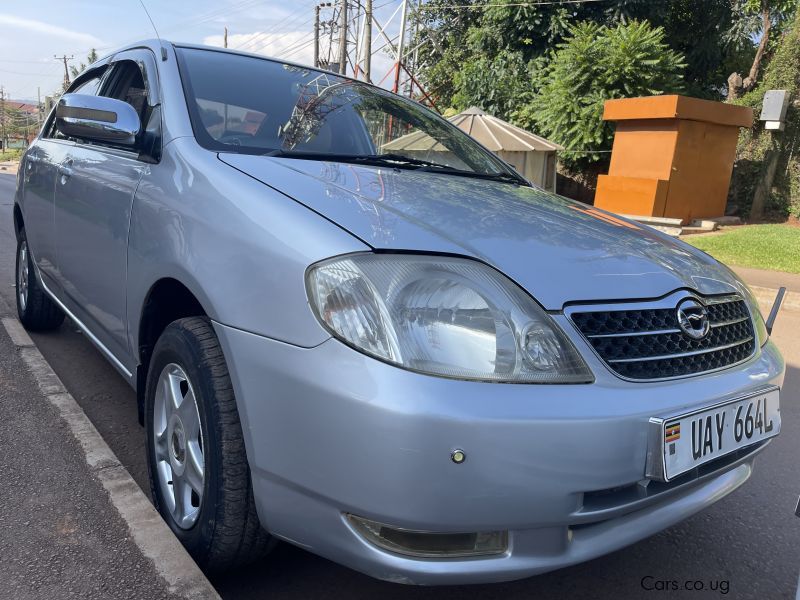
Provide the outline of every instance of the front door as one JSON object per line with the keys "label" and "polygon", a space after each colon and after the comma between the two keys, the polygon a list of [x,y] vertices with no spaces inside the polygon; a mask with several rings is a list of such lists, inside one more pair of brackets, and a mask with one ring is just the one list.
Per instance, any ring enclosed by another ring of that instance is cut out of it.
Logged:
{"label": "front door", "polygon": [[146,165],[140,162],[128,152],[76,143],[60,167],[56,185],[55,199],[56,247],[59,277],[63,298],[68,307],[120,361],[127,353],[125,319],[126,305],[127,257],[127,241],[133,197]]}
{"label": "front door", "polygon": [[[137,148],[119,148],[77,140],[60,166],[55,188],[55,233],[57,262],[62,296],[67,307],[83,322],[113,356],[124,365],[131,367],[131,354],[127,344],[126,307],[128,233],[135,193],[140,181],[151,165],[141,160]],[[152,110],[147,98],[146,79],[141,62],[114,58],[99,94],[130,102],[139,113],[144,128]]]}

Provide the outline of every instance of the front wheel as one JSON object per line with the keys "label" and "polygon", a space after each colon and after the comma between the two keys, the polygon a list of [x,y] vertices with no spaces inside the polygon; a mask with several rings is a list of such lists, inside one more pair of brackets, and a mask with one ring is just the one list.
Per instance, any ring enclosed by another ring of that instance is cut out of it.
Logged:
{"label": "front wheel", "polygon": [[16,286],[16,305],[19,319],[26,329],[34,331],[42,331],[55,329],[61,325],[65,317],[64,313],[44,291],[38,281],[34,270],[34,266],[24,227],[18,233],[15,274]]}
{"label": "front wheel", "polygon": [[209,320],[200,316],[176,320],[167,327],[155,346],[148,372],[145,401],[145,420],[149,470],[152,498],[161,515],[200,566],[211,571],[221,571],[250,562],[264,555],[275,544],[274,539],[262,529],[256,513],[240,422],[228,370],[217,338]]}

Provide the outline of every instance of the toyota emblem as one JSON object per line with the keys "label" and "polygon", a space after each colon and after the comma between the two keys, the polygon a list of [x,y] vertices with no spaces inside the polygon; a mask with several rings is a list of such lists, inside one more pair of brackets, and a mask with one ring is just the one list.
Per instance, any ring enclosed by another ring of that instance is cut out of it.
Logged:
{"label": "toyota emblem", "polygon": [[705,306],[697,300],[693,298],[686,298],[679,303],[677,307],[677,318],[680,329],[687,335],[693,339],[698,340],[703,338],[710,332],[710,323],[707,310]]}

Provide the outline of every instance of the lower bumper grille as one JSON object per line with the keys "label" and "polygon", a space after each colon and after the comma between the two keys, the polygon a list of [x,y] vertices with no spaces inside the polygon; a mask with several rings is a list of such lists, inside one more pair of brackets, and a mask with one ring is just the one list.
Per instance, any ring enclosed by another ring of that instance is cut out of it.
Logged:
{"label": "lower bumper grille", "polygon": [[[752,356],[756,349],[755,333],[747,304],[738,295],[712,298],[702,298],[685,294],[677,297],[675,307],[663,308],[577,310],[569,314],[570,318],[598,354],[613,371],[625,378],[637,380],[667,379],[699,374],[724,368],[741,362]],[[680,308],[688,301],[692,303],[691,323],[681,323]]]}

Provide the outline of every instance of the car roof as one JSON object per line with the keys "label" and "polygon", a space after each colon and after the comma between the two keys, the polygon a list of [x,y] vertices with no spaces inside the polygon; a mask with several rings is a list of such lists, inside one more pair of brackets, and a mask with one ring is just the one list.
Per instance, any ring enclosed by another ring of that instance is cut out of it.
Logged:
{"label": "car roof", "polygon": [[120,52],[140,48],[149,48],[157,55],[166,47],[204,50],[271,61],[321,73],[334,74],[338,77],[362,84],[377,87],[373,84],[345,75],[300,63],[266,55],[207,45],[176,42],[163,39],[151,38],[122,46],[103,56],[86,68],[88,70],[102,63]]}

